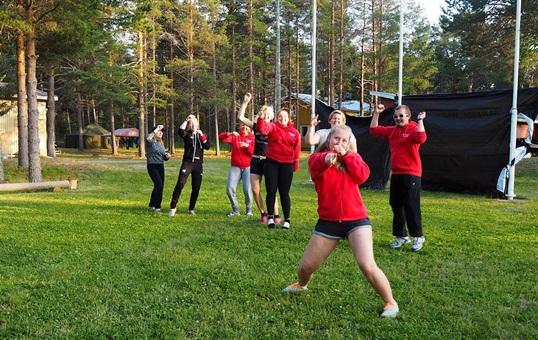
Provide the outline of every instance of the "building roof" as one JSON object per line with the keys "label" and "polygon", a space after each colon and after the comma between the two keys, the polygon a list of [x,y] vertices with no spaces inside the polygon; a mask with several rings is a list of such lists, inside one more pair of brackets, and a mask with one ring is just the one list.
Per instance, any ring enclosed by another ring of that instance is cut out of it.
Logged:
{"label": "building roof", "polygon": [[[47,97],[48,93],[45,91],[39,89],[38,88],[36,92],[37,96],[37,99],[42,101],[46,101],[48,99]],[[8,85],[8,83],[4,82],[0,82],[0,87],[7,87]],[[58,96],[54,96],[54,100],[56,101],[58,100]],[[17,98],[17,94],[15,94],[11,97],[13,98]]]}

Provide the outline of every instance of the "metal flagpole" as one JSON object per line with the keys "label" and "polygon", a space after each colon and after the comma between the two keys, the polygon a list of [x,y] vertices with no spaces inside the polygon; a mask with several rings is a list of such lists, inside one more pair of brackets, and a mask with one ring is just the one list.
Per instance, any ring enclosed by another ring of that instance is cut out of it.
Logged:
{"label": "metal flagpole", "polygon": [[403,25],[404,17],[403,13],[404,11],[404,1],[400,0],[400,24],[399,47],[399,62],[398,85],[398,105],[402,105],[402,95],[403,73],[403,41],[404,33],[403,35],[404,27],[404,23]]}
{"label": "metal flagpole", "polygon": [[[317,0],[312,0],[312,32],[311,41],[312,49],[311,54],[312,52],[312,61],[311,59],[312,66],[312,71],[311,86],[312,90],[311,94],[312,98],[311,103],[311,120],[315,117],[316,113],[315,111],[316,89],[316,50],[317,28]],[[311,145],[311,153],[313,153],[315,149],[315,145]]]}
{"label": "metal flagpole", "polygon": [[275,61],[275,110],[278,114],[281,108],[281,67],[280,44],[280,15],[281,9],[280,4],[280,0],[276,0],[276,38]]}
{"label": "metal flagpole", "polygon": [[517,117],[518,111],[517,106],[519,67],[520,34],[521,6],[521,0],[517,0],[516,13],[515,41],[514,54],[513,84],[513,98],[511,110],[510,146],[509,157],[509,176],[507,198],[509,200],[513,200],[515,196],[514,190],[515,170],[515,161],[514,161],[516,150]]}

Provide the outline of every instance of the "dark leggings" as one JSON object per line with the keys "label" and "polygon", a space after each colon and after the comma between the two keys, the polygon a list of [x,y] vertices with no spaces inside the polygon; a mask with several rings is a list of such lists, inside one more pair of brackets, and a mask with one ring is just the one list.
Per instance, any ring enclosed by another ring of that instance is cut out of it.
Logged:
{"label": "dark leggings", "polygon": [[191,183],[192,185],[192,189],[190,198],[189,209],[187,210],[194,210],[199,193],[202,181],[203,169],[203,164],[200,162],[186,162],[188,161],[182,163],[180,169],[178,179],[174,189],[170,206],[171,209],[175,209],[177,205],[182,190],[185,185],[189,175],[192,175]]}
{"label": "dark leggings", "polygon": [[399,174],[391,176],[390,193],[390,202],[393,212],[393,236],[400,237],[407,237],[408,235],[406,228],[406,223],[410,236],[417,237],[423,236],[420,201],[421,183],[421,177],[411,175]]}
{"label": "dark leggings", "polygon": [[291,200],[289,194],[293,177],[293,163],[290,164],[277,162],[267,158],[264,165],[264,171],[266,190],[267,193],[266,198],[266,204],[269,216],[273,216],[277,190],[279,191],[283,214],[286,221],[290,218],[291,204]]}
{"label": "dark leggings", "polygon": [[149,204],[149,207],[157,208],[160,209],[161,207],[164,183],[165,178],[164,173],[164,164],[147,164],[147,170],[150,177],[153,182],[154,187],[153,188]]}

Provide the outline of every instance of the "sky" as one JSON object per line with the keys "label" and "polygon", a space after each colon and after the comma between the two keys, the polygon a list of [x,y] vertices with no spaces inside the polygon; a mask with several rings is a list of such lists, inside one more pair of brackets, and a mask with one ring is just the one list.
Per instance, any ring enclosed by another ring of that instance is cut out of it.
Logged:
{"label": "sky", "polygon": [[441,7],[445,4],[445,0],[417,0],[417,3],[420,3],[425,10],[426,15],[429,20],[431,24],[438,24],[438,20],[440,15],[441,15]]}

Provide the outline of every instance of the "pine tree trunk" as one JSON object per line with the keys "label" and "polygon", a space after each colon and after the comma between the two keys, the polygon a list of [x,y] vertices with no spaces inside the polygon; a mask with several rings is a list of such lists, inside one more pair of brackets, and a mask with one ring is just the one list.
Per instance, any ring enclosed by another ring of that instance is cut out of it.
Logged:
{"label": "pine tree trunk", "polygon": [[189,2],[189,28],[187,40],[187,55],[189,64],[188,75],[188,86],[189,90],[188,103],[188,109],[189,114],[194,115],[194,48],[193,44],[194,34],[194,15],[193,4]]}
{"label": "pine tree trunk", "polygon": [[138,43],[138,80],[139,84],[138,93],[139,117],[139,154],[138,152],[139,157],[145,157],[145,147],[146,125],[146,107],[145,98],[146,90],[145,73],[144,56],[145,52],[144,45],[144,33],[141,31],[139,31],[137,45]]}
{"label": "pine tree trunk", "polygon": [[67,132],[69,135],[72,134],[71,123],[69,111],[65,111],[65,113],[67,124]]}
{"label": "pine tree trunk", "polygon": [[49,70],[48,82],[47,103],[47,117],[46,121],[47,135],[47,154],[49,157],[56,158],[55,141],[56,141],[55,130],[55,120],[56,116],[55,101],[55,76],[54,69],[51,67]]}
{"label": "pine tree trunk", "polygon": [[82,97],[81,93],[77,90],[76,92],[77,96],[76,106],[77,110],[77,120],[78,142],[78,150],[81,151],[84,149],[83,128],[83,110]]}
{"label": "pine tree trunk", "polygon": [[[173,156],[175,153],[175,120],[174,103],[173,98],[170,98],[169,111],[170,109],[169,116],[169,127],[168,131],[169,141],[169,151]],[[174,72],[170,70],[171,87],[172,93],[174,90],[174,85],[175,77]],[[169,60],[171,61],[174,57],[173,45],[170,41],[169,52]],[[171,30],[172,32],[172,27]]]}
{"label": "pine tree trunk", "polygon": [[[232,29],[232,97],[233,95],[231,115],[234,116],[237,106],[237,79],[236,72],[237,64],[236,57],[237,59],[236,47],[237,41],[236,43],[235,30],[235,23]],[[231,122],[236,120],[232,117],[230,117],[230,110],[228,110],[227,115],[228,116],[227,123],[227,131],[231,131]]]}
{"label": "pine tree trunk", "polygon": [[364,107],[363,109],[364,101],[364,96],[365,88],[364,90],[365,82],[365,55],[364,48],[366,37],[366,0],[363,3],[363,23],[361,41],[361,54],[360,79],[360,91],[359,95],[360,115],[363,116],[364,114]]}
{"label": "pine tree trunk", "polygon": [[339,65],[338,98],[339,98],[338,103],[338,108],[341,109],[342,107],[344,83],[344,26],[345,12],[344,8],[345,8],[344,0],[340,0],[340,19],[339,42]]}
{"label": "pine tree trunk", "polygon": [[335,77],[334,73],[335,73],[334,67],[335,61],[335,6],[335,0],[331,0],[331,27],[330,31],[329,52],[329,64],[328,62],[329,70],[328,74],[329,78],[328,100],[330,107],[334,105],[335,96],[334,91],[335,86],[334,81]]}
{"label": "pine tree trunk", "polygon": [[116,142],[116,137],[114,133],[115,129],[115,118],[114,107],[114,103],[111,99],[109,102],[109,106],[110,126],[111,133],[112,153],[114,155],[118,155],[118,150]]}
{"label": "pine tree trunk", "polygon": [[3,156],[0,152],[0,184],[5,182],[4,168],[3,161]]}
{"label": "pine tree trunk", "polygon": [[155,21],[152,17],[152,21],[153,27],[151,44],[152,54],[152,120],[153,126],[157,125],[157,115],[156,98],[156,94],[157,90],[156,83],[157,74],[156,73],[156,30]]}
{"label": "pine tree trunk", "polygon": [[26,50],[25,37],[24,33],[19,33],[17,40],[17,103],[18,113],[17,117],[18,123],[18,166],[21,168],[28,168],[29,164],[28,153],[28,106],[27,99],[26,76],[26,62],[25,58]]}
{"label": "pine tree trunk", "polygon": [[[27,87],[28,113],[28,141],[29,169],[28,176],[29,182],[38,182],[42,181],[40,158],[39,122],[39,113],[37,105],[37,80],[36,76],[37,62],[37,58],[35,45],[36,43],[35,28],[32,28],[27,34]],[[28,18],[33,18],[32,8],[27,9]]]}
{"label": "pine tree trunk", "polygon": [[[377,29],[376,28],[376,21],[375,0],[371,0],[372,20],[372,47],[373,69],[373,89],[374,91],[378,91],[378,62],[376,38]],[[377,105],[377,95],[375,98],[375,105]]]}
{"label": "pine tree trunk", "polygon": [[254,108],[255,104],[254,81],[253,49],[254,38],[253,33],[253,0],[249,0],[248,7],[248,47],[249,69],[249,91],[252,95],[254,97],[250,106],[250,115],[251,120],[254,120]]}

